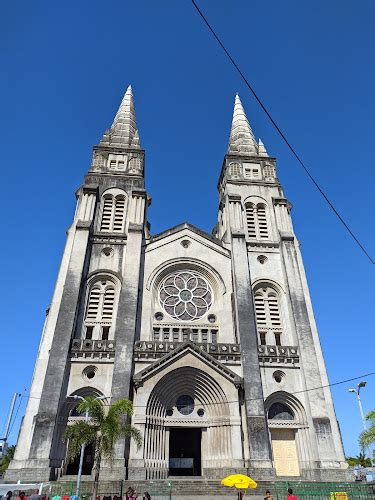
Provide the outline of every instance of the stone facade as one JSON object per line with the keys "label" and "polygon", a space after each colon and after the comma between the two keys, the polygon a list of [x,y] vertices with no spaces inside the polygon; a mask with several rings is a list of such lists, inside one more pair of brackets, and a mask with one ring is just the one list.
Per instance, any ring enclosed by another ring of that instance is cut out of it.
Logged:
{"label": "stone facade", "polygon": [[67,241],[37,358],[31,392],[13,460],[7,473],[6,480],[49,480],[70,474],[62,436],[67,424],[77,418],[75,395],[105,396],[108,404],[122,397],[131,398],[134,404],[133,424],[142,432],[143,444],[138,450],[133,443],[118,442],[113,465],[102,464],[103,480],[149,480],[166,478],[171,474],[191,474],[218,479],[229,472],[247,472],[260,481],[291,475],[305,479],[345,479],[346,463],[311,304],[298,241],[293,233],[290,205],[277,178],[275,158],[269,156],[263,143],[256,141],[238,96],[235,101],[230,139],[218,182],[219,200],[218,222],[211,236],[186,222],[157,235],[150,235],[146,212],[150,201],[144,186],[144,154],[139,141],[132,91],[129,86],[111,127],[94,150],[92,165],[77,193],[77,208]]}

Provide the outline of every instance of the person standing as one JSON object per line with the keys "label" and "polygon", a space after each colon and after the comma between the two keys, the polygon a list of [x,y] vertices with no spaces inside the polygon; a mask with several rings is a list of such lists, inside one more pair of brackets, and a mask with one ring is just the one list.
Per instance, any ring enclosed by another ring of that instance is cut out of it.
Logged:
{"label": "person standing", "polygon": [[287,500],[298,500],[298,496],[294,495],[293,492],[292,488],[288,488],[288,493]]}

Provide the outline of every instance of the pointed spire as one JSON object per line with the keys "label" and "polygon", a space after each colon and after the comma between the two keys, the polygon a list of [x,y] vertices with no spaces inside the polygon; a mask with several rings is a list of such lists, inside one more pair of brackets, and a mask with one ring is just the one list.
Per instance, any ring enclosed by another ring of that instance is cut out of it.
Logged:
{"label": "pointed spire", "polygon": [[233,115],[232,124],[228,148],[228,154],[235,154],[251,156],[258,154],[258,145],[244,110],[238,94],[236,94]]}
{"label": "pointed spire", "polygon": [[268,154],[264,145],[261,139],[259,137],[258,148],[258,152],[259,156],[268,156]]}
{"label": "pointed spire", "polygon": [[136,123],[134,100],[131,86],[130,84],[126,91],[110,129],[105,132],[99,145],[107,146],[111,146],[136,149],[140,149],[140,144],[138,131]]}

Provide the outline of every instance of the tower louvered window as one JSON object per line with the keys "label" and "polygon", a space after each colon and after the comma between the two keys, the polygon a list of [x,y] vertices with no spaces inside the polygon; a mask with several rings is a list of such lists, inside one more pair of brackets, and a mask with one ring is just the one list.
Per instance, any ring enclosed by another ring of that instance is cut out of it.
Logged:
{"label": "tower louvered window", "polygon": [[276,345],[281,345],[281,337],[282,329],[278,295],[274,289],[270,287],[263,287],[257,289],[254,294],[254,298],[255,308],[257,327],[261,345],[265,345],[268,339],[270,340],[273,336]]}
{"label": "tower louvered window", "polygon": [[93,338],[94,332],[96,337],[103,340],[108,339],[110,328],[112,324],[115,304],[116,291],[114,283],[108,280],[104,280],[94,284],[91,288],[89,293],[85,319],[85,337],[90,339]]}
{"label": "tower louvered window", "polygon": [[245,207],[246,209],[246,220],[248,236],[251,239],[258,239],[263,240],[269,238],[268,226],[267,217],[267,209],[265,204],[261,203],[255,204],[251,203],[247,203]]}
{"label": "tower louvered window", "polygon": [[124,232],[125,216],[125,196],[121,195],[116,196],[111,194],[106,194],[103,199],[103,205],[101,222],[100,227],[100,231],[107,232]]}

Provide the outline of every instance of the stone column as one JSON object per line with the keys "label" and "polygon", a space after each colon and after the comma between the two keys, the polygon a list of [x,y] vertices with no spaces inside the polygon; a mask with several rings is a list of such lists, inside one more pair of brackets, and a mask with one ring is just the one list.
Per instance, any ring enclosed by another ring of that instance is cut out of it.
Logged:
{"label": "stone column", "polygon": [[271,450],[269,436],[264,408],[262,384],[257,351],[257,333],[247,249],[241,211],[240,197],[231,196],[229,200],[230,204],[230,218],[232,230],[232,266],[234,293],[236,310],[237,334],[241,344],[246,414],[250,452],[250,467],[260,469],[272,469]]}
{"label": "stone column", "polygon": [[46,370],[37,413],[34,417],[30,450],[25,466],[34,481],[44,481],[50,479],[50,467],[59,467],[61,463],[59,452],[60,446],[53,443],[61,405],[65,399],[65,389],[69,367],[68,358],[70,343],[75,325],[75,320],[79,302],[79,296],[87,253],[89,234],[94,212],[96,189],[82,188],[79,192],[80,200],[76,214],[77,221],[70,230],[72,241],[69,252],[64,288],[58,308],[58,312]]}
{"label": "stone column", "polygon": [[[112,402],[122,398],[132,398],[131,382],[133,374],[133,351],[136,331],[138,302],[140,285],[142,245],[144,233],[144,216],[146,195],[145,191],[132,192],[131,206],[129,207],[130,217],[125,260],[122,273],[123,277],[119,299],[115,333],[116,347],[112,385]],[[125,458],[129,453],[129,443],[121,440],[116,443],[113,462],[110,468],[103,468],[101,475],[105,480],[122,480],[125,476]]]}
{"label": "stone column", "polygon": [[[314,459],[331,463],[336,462],[344,462],[341,444],[337,438],[340,434],[336,428],[337,424],[334,413],[333,406],[328,388],[324,390],[322,387],[324,374],[319,369],[323,362],[319,363],[318,356],[322,357],[318,337],[315,342],[308,312],[302,276],[300,271],[298,257],[293,233],[281,233],[281,239],[282,253],[286,275],[289,287],[290,301],[294,318],[300,351],[301,363],[307,389],[318,388],[307,393],[312,419],[310,431],[313,437],[312,448]],[[324,391],[329,393],[328,401]],[[336,439],[333,439],[332,431],[334,431]]]}

